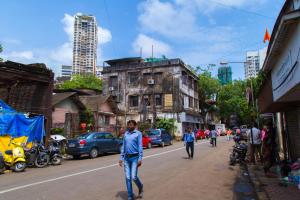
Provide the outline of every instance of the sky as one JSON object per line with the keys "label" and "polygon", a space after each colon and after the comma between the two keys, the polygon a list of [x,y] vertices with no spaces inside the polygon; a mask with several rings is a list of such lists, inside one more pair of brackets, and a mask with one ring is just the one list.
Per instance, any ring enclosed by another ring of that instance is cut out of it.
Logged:
{"label": "sky", "polygon": [[[55,72],[56,77],[60,75],[61,65],[72,65],[73,32],[74,14],[79,13],[95,15],[98,26],[98,46],[97,65],[102,66],[105,60],[140,56],[142,48],[142,58],[151,57],[153,48],[154,57],[180,58],[187,64],[194,67],[199,66],[204,69],[210,64],[216,64],[211,74],[216,75],[217,68],[222,61],[233,62],[240,62],[245,61],[246,51],[262,49],[268,46],[262,41],[267,27],[271,33],[277,17],[285,0],[43,0],[28,0],[24,1],[18,0],[0,0],[1,9],[0,16],[0,41],[4,50],[1,55],[4,59],[25,63],[44,63]],[[244,68],[242,63],[232,64],[233,79],[244,79]]]}

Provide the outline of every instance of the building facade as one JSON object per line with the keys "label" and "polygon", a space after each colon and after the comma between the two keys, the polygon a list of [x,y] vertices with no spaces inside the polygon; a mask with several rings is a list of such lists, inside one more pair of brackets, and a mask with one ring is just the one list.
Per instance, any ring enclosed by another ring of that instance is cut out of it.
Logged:
{"label": "building facade", "polygon": [[125,128],[126,121],[133,119],[139,122],[152,122],[159,118],[172,118],[176,119],[177,131],[174,136],[181,136],[186,128],[190,126],[194,128],[199,127],[202,122],[199,107],[198,82],[198,77],[179,59],[167,59],[154,62],[146,62],[141,58],[128,58],[106,61],[109,66],[103,67],[103,91],[104,95],[112,95],[118,103],[118,107],[124,114],[120,120],[121,125]]}
{"label": "building facade", "polygon": [[276,21],[268,48],[267,55],[263,67],[263,71],[266,77],[260,91],[258,100],[259,104],[260,113],[269,113],[273,114],[275,124],[273,125],[277,127],[277,133],[279,144],[279,148],[283,153],[286,159],[294,161],[300,158],[300,64],[300,13],[300,2],[297,0],[287,0],[284,5]]}
{"label": "building facade", "polygon": [[245,70],[245,78],[247,79],[251,78],[255,78],[258,74],[263,65],[264,61],[266,57],[267,48],[262,49],[257,51],[250,51],[246,52],[246,61],[244,66]]}
{"label": "building facade", "polygon": [[75,17],[74,29],[74,33],[73,56],[73,74],[96,74],[97,52],[97,40],[98,42],[97,33],[97,25],[95,16],[78,14]]}
{"label": "building facade", "polygon": [[61,76],[64,77],[71,77],[72,75],[72,66],[62,65],[61,72]]}

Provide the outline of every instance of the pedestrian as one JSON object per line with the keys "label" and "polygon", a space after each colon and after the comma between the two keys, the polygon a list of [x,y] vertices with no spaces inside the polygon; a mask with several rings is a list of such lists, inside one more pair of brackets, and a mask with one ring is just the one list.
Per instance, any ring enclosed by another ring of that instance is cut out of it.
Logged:
{"label": "pedestrian", "polygon": [[263,159],[264,171],[266,176],[270,176],[275,175],[270,172],[270,168],[273,166],[276,161],[277,156],[276,155],[276,141],[275,132],[273,129],[272,123],[269,123],[268,126],[264,126],[262,133],[262,153]]}
{"label": "pedestrian", "polygon": [[210,131],[209,128],[206,128],[204,132],[206,138],[209,139],[210,135]]}
{"label": "pedestrian", "polygon": [[138,195],[141,199],[144,191],[143,185],[138,177],[138,169],[142,164],[143,149],[142,142],[142,133],[136,129],[137,123],[133,120],[129,120],[127,123],[128,129],[125,133],[123,139],[123,145],[121,149],[121,153],[120,157],[119,164],[122,167],[124,164],[124,169],[127,189],[128,193],[128,200],[133,200],[134,198],[133,190],[132,185],[132,181],[135,183],[138,188]]}
{"label": "pedestrian", "polygon": [[184,135],[184,144],[185,142],[186,149],[188,156],[189,159],[193,159],[194,153],[194,149],[195,135],[193,131],[192,133],[192,129],[190,126],[187,130],[187,131]]}
{"label": "pedestrian", "polygon": [[216,147],[216,139],[217,141],[218,132],[217,131],[213,129],[213,130],[210,131],[210,135],[212,147]]}
{"label": "pedestrian", "polygon": [[227,141],[230,141],[231,136],[232,132],[231,129],[228,129],[226,132],[227,137]]}
{"label": "pedestrian", "polygon": [[263,160],[261,150],[261,132],[257,127],[257,123],[253,123],[253,127],[248,130],[247,133],[248,140],[250,144],[250,162],[256,163],[256,159],[257,155],[257,153],[259,157],[262,164]]}

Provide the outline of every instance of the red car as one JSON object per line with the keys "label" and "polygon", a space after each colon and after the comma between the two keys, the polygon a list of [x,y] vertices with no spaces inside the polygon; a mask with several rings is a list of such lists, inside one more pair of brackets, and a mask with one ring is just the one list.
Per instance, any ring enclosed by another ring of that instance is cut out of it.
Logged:
{"label": "red car", "polygon": [[143,146],[144,148],[148,148],[148,149],[152,147],[151,140],[151,138],[147,135],[143,135],[142,140]]}
{"label": "red car", "polygon": [[196,138],[199,139],[205,139],[206,137],[206,136],[203,130],[199,129],[196,134]]}

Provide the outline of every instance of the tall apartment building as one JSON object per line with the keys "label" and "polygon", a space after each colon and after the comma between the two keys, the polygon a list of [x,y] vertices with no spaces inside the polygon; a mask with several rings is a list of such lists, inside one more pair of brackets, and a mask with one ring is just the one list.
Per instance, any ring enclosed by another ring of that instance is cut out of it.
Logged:
{"label": "tall apartment building", "polygon": [[61,76],[64,77],[71,77],[72,75],[72,66],[64,65],[62,65],[61,72]]}
{"label": "tall apartment building", "polygon": [[97,49],[97,40],[98,42],[97,33],[97,27],[96,18],[91,15],[86,15],[78,14],[75,17],[74,30],[74,34],[73,57],[73,74],[96,74]]}
{"label": "tall apartment building", "polygon": [[246,62],[244,66],[245,68],[245,78],[247,79],[256,77],[260,69],[262,68],[266,55],[267,48],[262,49],[257,51],[248,51],[246,54]]}
{"label": "tall apartment building", "polygon": [[119,110],[125,114],[118,119],[120,125],[125,127],[126,121],[133,119],[139,122],[143,122],[147,121],[152,122],[159,118],[169,118],[176,119],[177,132],[173,134],[177,136],[181,136],[187,127],[199,128],[203,121],[200,114],[199,103],[198,84],[198,77],[181,59],[150,60],[148,62],[139,57],[135,58],[128,58],[105,61],[110,65],[103,68],[103,95],[112,95],[118,103]]}

